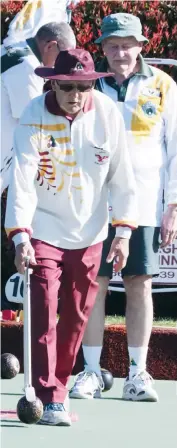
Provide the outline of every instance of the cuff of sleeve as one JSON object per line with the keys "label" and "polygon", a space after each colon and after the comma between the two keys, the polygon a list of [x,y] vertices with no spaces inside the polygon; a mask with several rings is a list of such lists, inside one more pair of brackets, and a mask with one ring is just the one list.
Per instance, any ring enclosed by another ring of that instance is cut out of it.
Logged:
{"label": "cuff of sleeve", "polygon": [[129,239],[130,239],[132,232],[132,230],[128,227],[117,226],[116,229],[116,237],[124,238]]}
{"label": "cuff of sleeve", "polygon": [[12,239],[15,245],[15,247],[20,244],[22,243],[26,243],[29,242],[29,234],[26,232],[21,232],[19,233],[15,235],[14,235]]}

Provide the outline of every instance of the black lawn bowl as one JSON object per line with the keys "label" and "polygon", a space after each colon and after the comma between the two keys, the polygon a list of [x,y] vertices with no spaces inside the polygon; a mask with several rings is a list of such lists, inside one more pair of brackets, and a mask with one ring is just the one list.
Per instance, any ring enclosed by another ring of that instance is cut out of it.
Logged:
{"label": "black lawn bowl", "polygon": [[4,379],[11,379],[13,378],[19,373],[20,369],[20,365],[18,360],[13,354],[7,353],[5,353],[1,355],[1,378]]}
{"label": "black lawn bowl", "polygon": [[40,399],[36,397],[35,401],[31,402],[27,401],[26,397],[24,396],[18,401],[17,408],[17,414],[20,421],[26,424],[34,424],[38,422],[41,418],[43,414],[43,405]]}
{"label": "black lawn bowl", "polygon": [[104,389],[103,392],[109,391],[112,388],[114,380],[113,376],[110,371],[109,371],[105,369],[101,368],[101,373],[104,385]]}

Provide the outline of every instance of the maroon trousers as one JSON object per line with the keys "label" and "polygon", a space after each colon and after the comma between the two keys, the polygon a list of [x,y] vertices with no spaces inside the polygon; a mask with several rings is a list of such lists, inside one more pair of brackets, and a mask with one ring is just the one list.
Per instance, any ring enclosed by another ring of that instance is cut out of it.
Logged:
{"label": "maroon trousers", "polygon": [[[98,271],[100,263],[102,248],[102,242],[90,247],[77,250],[69,250],[57,248],[36,239],[31,240],[35,253],[37,264],[31,276],[31,310],[32,332],[32,382],[38,396],[44,404],[52,402],[58,402],[63,403],[67,394],[67,383],[72,371],[76,358],[84,333],[89,316],[94,304],[98,289],[98,285],[95,281]],[[60,298],[60,316],[59,323],[56,325],[56,318],[58,302],[58,294]]]}

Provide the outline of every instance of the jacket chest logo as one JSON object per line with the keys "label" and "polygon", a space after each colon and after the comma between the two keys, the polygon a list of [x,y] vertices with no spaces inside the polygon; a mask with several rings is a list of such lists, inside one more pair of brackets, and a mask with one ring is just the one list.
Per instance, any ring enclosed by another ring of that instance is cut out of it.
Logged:
{"label": "jacket chest logo", "polygon": [[101,148],[96,148],[95,146],[95,163],[99,165],[102,165],[108,163],[109,159],[109,152]]}

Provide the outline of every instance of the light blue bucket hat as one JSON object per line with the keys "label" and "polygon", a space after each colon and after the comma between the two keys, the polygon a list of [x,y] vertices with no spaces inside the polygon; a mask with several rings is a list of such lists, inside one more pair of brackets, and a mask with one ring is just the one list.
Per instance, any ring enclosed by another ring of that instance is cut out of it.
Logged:
{"label": "light blue bucket hat", "polygon": [[145,38],[142,34],[142,26],[139,18],[131,14],[125,13],[116,13],[105,17],[102,22],[101,29],[102,35],[94,42],[98,44],[100,43],[104,40],[109,37],[128,37],[132,36],[135,37],[138,42],[142,42],[147,43],[149,42],[147,38]]}

